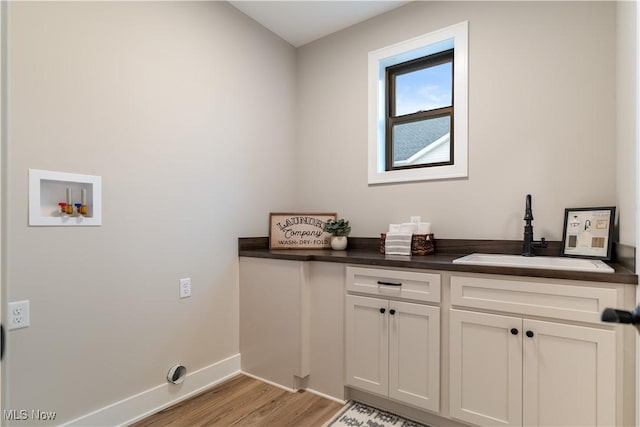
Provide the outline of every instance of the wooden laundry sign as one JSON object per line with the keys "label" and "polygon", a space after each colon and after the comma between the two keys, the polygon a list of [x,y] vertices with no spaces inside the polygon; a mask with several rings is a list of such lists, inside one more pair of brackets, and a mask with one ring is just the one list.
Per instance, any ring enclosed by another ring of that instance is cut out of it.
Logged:
{"label": "wooden laundry sign", "polygon": [[324,224],[330,219],[335,221],[337,217],[335,213],[270,213],[270,228],[269,235],[270,249],[313,249],[330,248],[330,240],[331,234],[323,231]]}

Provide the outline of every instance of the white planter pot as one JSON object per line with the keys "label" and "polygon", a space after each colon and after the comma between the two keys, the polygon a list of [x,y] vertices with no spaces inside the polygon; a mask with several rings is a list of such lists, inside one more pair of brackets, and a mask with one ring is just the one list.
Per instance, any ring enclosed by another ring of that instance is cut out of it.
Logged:
{"label": "white planter pot", "polygon": [[346,236],[332,236],[330,241],[331,245],[332,250],[342,250],[346,249],[348,241]]}

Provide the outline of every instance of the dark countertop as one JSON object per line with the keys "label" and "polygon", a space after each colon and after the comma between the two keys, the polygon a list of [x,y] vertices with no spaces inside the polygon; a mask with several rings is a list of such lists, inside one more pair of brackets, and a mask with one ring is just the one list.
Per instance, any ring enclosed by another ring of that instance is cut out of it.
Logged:
{"label": "dark countertop", "polygon": [[[328,249],[285,249],[269,250],[268,245],[268,238],[239,238],[238,256],[246,257],[304,261],[335,262],[349,264],[359,264],[384,267],[392,267],[447,271],[534,277],[616,283],[638,285],[638,276],[624,265],[617,263],[607,263],[615,269],[615,273],[583,272],[513,267],[479,266],[452,263],[456,258],[476,252],[489,253],[513,253],[521,242],[506,242],[488,241],[465,241],[469,244],[462,244],[463,241],[436,241],[436,254],[421,256],[396,256],[381,254],[379,250],[379,239],[350,237],[348,250],[336,251]],[[549,250],[556,250],[555,246]],[[504,252],[495,249],[503,249]]]}

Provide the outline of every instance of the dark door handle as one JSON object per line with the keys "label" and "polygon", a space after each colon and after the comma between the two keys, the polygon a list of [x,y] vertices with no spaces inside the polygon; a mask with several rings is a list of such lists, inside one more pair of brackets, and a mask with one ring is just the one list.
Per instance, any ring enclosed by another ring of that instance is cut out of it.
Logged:
{"label": "dark door handle", "polygon": [[389,286],[394,286],[398,287],[402,286],[402,283],[387,282],[383,281],[378,281],[376,282],[380,285]]}
{"label": "dark door handle", "polygon": [[3,325],[0,324],[0,360],[2,360],[4,352],[5,344],[5,333]]}
{"label": "dark door handle", "polygon": [[510,331],[512,335],[518,335],[519,332],[518,329],[514,328],[513,327]]}
{"label": "dark door handle", "polygon": [[380,308],[379,310],[381,314],[384,314],[386,310],[385,308]]}
{"label": "dark door handle", "polygon": [[535,335],[534,334],[533,332],[529,330],[530,331],[526,331],[526,335],[527,337],[531,338]]}
{"label": "dark door handle", "polygon": [[605,322],[619,323],[632,324],[636,324],[640,323],[640,305],[631,311],[619,310],[610,308],[606,308],[603,312],[601,316],[601,320]]}
{"label": "dark door handle", "polygon": [[395,309],[391,309],[390,312],[391,315],[395,315],[396,311]]}
{"label": "dark door handle", "polygon": [[640,303],[637,307],[630,311],[621,310],[610,308],[606,308],[603,312],[601,318],[602,322],[608,322],[630,324],[634,325],[640,334]]}

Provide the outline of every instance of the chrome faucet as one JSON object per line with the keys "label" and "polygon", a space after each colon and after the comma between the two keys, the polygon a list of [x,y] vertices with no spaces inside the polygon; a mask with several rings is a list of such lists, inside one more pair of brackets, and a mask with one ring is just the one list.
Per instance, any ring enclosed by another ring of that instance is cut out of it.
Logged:
{"label": "chrome faucet", "polygon": [[547,243],[544,237],[539,241],[534,241],[534,236],[532,223],[533,217],[531,205],[531,196],[529,193],[526,197],[526,201],[524,221],[525,221],[524,234],[523,249],[522,256],[533,256],[535,255],[533,251],[534,248],[547,248]]}

